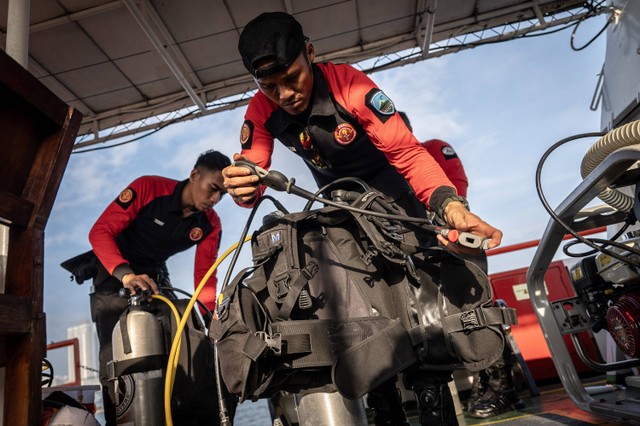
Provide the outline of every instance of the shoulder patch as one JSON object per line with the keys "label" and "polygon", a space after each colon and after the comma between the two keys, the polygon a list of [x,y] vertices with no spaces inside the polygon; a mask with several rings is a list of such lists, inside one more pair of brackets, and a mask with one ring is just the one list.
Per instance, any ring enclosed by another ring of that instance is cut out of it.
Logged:
{"label": "shoulder patch", "polygon": [[253,123],[249,120],[245,120],[241,128],[240,137],[240,141],[243,149],[250,149],[251,147],[254,127]]}
{"label": "shoulder patch", "polygon": [[446,160],[447,159],[457,158],[457,155],[454,149],[450,146],[442,146],[441,151]]}
{"label": "shoulder patch", "polygon": [[365,97],[365,105],[379,118],[382,123],[385,123],[396,111],[394,103],[391,100],[383,91],[377,88],[370,90]]}
{"label": "shoulder patch", "polygon": [[134,189],[128,187],[121,192],[118,197],[115,201],[121,207],[125,210],[130,206],[135,199],[136,199],[137,195]]}

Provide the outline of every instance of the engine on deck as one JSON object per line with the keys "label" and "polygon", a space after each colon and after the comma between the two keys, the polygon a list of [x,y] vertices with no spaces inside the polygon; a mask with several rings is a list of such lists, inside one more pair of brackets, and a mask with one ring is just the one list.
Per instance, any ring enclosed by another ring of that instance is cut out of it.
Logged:
{"label": "engine on deck", "polygon": [[[638,357],[640,353],[640,268],[604,253],[584,257],[570,269],[570,277],[579,300],[585,305],[589,318],[591,328],[594,333],[606,329],[610,334],[623,353],[630,357]],[[632,249],[640,250],[640,231],[635,231],[627,234],[622,242]],[[629,251],[614,249],[617,254],[636,262],[640,256]]]}

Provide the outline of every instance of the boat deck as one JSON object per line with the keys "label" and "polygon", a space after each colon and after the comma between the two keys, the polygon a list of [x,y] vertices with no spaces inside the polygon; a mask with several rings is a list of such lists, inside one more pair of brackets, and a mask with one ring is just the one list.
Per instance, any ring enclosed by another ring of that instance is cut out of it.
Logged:
{"label": "boat deck", "polygon": [[[635,422],[628,420],[624,420],[582,410],[573,402],[560,383],[539,388],[540,395],[532,397],[528,391],[523,391],[520,395],[527,405],[524,409],[511,411],[488,419],[475,419],[463,413],[458,416],[459,425],[514,425],[518,426],[539,425],[572,425],[576,426],[597,425],[609,426],[618,425],[640,425],[640,422]],[[412,425],[419,425],[415,405],[409,404],[406,408]],[[636,392],[640,394],[640,390],[627,388],[627,391],[610,392],[602,398],[617,398],[623,392]],[[607,384],[604,379],[595,378],[586,385],[591,386],[603,386]],[[461,393],[460,397],[463,404],[465,395]]]}

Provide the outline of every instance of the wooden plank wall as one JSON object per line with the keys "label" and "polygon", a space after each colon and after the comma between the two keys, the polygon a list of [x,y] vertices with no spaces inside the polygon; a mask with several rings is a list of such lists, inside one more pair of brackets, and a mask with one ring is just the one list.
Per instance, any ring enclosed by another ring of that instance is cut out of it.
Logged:
{"label": "wooden plank wall", "polygon": [[0,220],[10,226],[4,294],[0,294],[0,366],[5,368],[4,399],[4,422],[6,426],[39,425],[41,421],[41,364],[46,352],[46,322],[43,306],[44,231],[83,116],[61,101],[34,77],[0,50]]}

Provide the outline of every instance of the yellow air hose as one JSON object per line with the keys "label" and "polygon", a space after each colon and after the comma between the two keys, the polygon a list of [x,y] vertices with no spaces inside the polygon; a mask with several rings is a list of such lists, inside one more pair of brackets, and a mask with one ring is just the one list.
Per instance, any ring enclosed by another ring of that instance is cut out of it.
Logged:
{"label": "yellow air hose", "polygon": [[[171,407],[171,399],[176,368],[178,357],[177,358],[182,333],[190,315],[192,309],[205,284],[221,262],[225,260],[237,248],[240,243],[236,242],[221,255],[218,258],[205,275],[200,282],[188,304],[178,325],[169,355],[165,380],[164,404],[165,414],[165,419],[166,426],[173,426]],[[251,236],[247,236],[242,243],[245,243],[251,240]]]}

